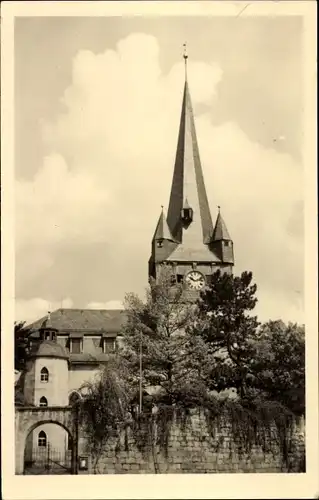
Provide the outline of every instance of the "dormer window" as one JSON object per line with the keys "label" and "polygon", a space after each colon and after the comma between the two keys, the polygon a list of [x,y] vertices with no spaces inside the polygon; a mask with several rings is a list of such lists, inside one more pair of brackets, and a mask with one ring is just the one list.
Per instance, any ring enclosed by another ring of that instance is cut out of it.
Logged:
{"label": "dormer window", "polygon": [[115,351],[116,345],[116,341],[114,337],[107,337],[103,338],[103,353],[110,353]]}
{"label": "dormer window", "polygon": [[70,334],[69,345],[71,355],[72,354],[81,354],[83,351],[83,334],[79,332],[75,332]]}
{"label": "dormer window", "polygon": [[162,248],[163,246],[163,239],[158,239],[157,242],[157,246],[158,248]]}
{"label": "dormer window", "polygon": [[193,209],[189,207],[183,207],[181,211],[181,218],[184,224],[188,224],[192,222],[193,218]]}
{"label": "dormer window", "polygon": [[80,338],[75,338],[71,340],[71,353],[76,354],[80,354],[82,351],[82,339]]}
{"label": "dormer window", "polygon": [[104,332],[102,333],[101,342],[102,352],[106,354],[109,353],[114,352],[116,349],[116,334],[111,332]]}
{"label": "dormer window", "polygon": [[53,330],[43,330],[42,333],[42,340],[54,341],[56,338],[56,332]]}

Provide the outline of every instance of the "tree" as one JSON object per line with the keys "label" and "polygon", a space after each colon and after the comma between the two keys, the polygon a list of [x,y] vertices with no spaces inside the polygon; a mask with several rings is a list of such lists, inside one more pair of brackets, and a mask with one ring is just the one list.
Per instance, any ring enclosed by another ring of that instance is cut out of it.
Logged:
{"label": "tree", "polygon": [[304,327],[290,323],[286,325],[281,321],[270,321],[262,325],[257,321],[257,317],[251,314],[257,302],[256,294],[257,288],[252,281],[252,273],[246,271],[237,277],[217,271],[214,275],[209,289],[202,293],[199,303],[199,320],[194,326],[194,334],[202,337],[209,346],[211,359],[208,371],[206,370],[205,380],[209,388],[219,391],[229,388],[235,387],[242,398],[261,397],[279,402],[284,405],[295,413],[303,413],[305,401],[305,348]]}
{"label": "tree", "polygon": [[28,338],[31,333],[31,329],[25,326],[25,321],[14,322],[14,326],[15,360],[15,369],[21,371],[25,368],[26,361],[28,353]]}
{"label": "tree", "polygon": [[199,308],[199,319],[194,326],[194,334],[200,336],[209,347],[211,360],[210,367],[206,373],[205,380],[210,389],[219,391],[229,388],[236,387],[242,397],[246,392],[246,379],[249,372],[252,359],[255,350],[256,332],[259,324],[256,316],[250,315],[257,302],[256,294],[257,286],[252,283],[252,272],[243,272],[240,277],[218,271],[213,275],[209,288],[202,293],[198,304]]}
{"label": "tree", "polygon": [[260,326],[258,334],[259,339],[256,345],[255,353],[251,365],[251,369],[253,376],[250,382],[251,386],[263,391],[268,397],[279,401],[295,413],[303,414],[305,407],[305,333],[304,326],[291,323],[287,325],[281,321],[270,321]]}
{"label": "tree", "polygon": [[132,395],[131,388],[127,385],[126,366],[124,360],[115,355],[110,355],[106,365],[102,366],[94,380],[86,382],[81,386],[80,391],[82,395],[73,405],[78,412],[79,422],[83,429],[87,440],[88,451],[92,454],[94,462],[93,467],[94,473],[98,473],[98,468],[100,459],[106,444],[110,437],[119,435],[118,431],[125,422],[128,414],[129,405]]}
{"label": "tree", "polygon": [[183,393],[184,396],[187,388],[194,393],[204,389],[203,385],[198,376],[198,366],[202,357],[200,348],[204,346],[203,338],[192,336],[192,326],[196,317],[197,305],[186,302],[185,291],[182,285],[176,283],[172,287],[172,274],[169,268],[164,267],[158,280],[151,279],[145,303],[134,294],[127,294],[125,301],[127,320],[124,330],[124,346],[123,355],[130,365],[131,383],[137,390],[139,381],[140,348],[142,348],[143,388],[157,387],[162,400],[168,404],[177,403]]}

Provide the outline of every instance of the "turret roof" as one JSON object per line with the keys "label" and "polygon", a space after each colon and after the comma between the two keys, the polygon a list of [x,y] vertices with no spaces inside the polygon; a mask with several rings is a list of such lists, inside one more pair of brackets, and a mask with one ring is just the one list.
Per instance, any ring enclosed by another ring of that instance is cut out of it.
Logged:
{"label": "turret roof", "polygon": [[232,241],[228,231],[225,223],[219,210],[213,234],[213,241],[224,240]]}
{"label": "turret roof", "polygon": [[171,232],[167,223],[166,216],[165,216],[163,208],[162,209],[156,228],[153,238],[153,242],[155,240],[165,239],[174,241]]}
{"label": "turret roof", "polygon": [[46,340],[39,344],[36,350],[30,354],[30,357],[51,357],[63,359],[68,359],[69,357],[68,353],[62,345],[54,341]]}

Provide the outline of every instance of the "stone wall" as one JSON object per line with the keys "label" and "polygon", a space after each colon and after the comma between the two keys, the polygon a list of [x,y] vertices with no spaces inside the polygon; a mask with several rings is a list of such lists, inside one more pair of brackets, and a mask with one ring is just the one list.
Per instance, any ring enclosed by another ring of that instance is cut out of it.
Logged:
{"label": "stone wall", "polygon": [[[157,425],[152,425],[152,432],[148,431],[149,423],[134,431],[133,424],[129,425],[121,433],[120,438],[113,437],[109,441],[96,465],[94,459],[86,453],[86,441],[84,437],[80,439],[79,448],[80,456],[88,456],[89,469],[85,473],[93,474],[140,473],[252,473],[304,472],[304,431],[302,423],[295,423],[290,441],[290,451],[283,454],[278,442],[278,431],[273,427],[271,433],[263,444],[252,444],[250,449],[242,447],[234,435],[231,420],[225,419],[209,429],[204,413],[199,411],[193,412],[184,423],[173,421],[166,443],[159,444],[162,435]],[[141,441],[141,434],[144,428],[144,437]]]}

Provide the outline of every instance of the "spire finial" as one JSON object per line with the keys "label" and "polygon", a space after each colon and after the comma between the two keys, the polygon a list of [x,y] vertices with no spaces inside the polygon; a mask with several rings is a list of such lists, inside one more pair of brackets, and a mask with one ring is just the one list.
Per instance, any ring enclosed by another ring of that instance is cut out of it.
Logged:
{"label": "spire finial", "polygon": [[187,81],[187,61],[188,57],[187,50],[187,46],[186,41],[183,45],[184,50],[183,55],[185,66],[185,81]]}
{"label": "spire finial", "polygon": [[218,204],[217,209],[218,207],[218,211],[220,214],[220,210],[221,208]]}

